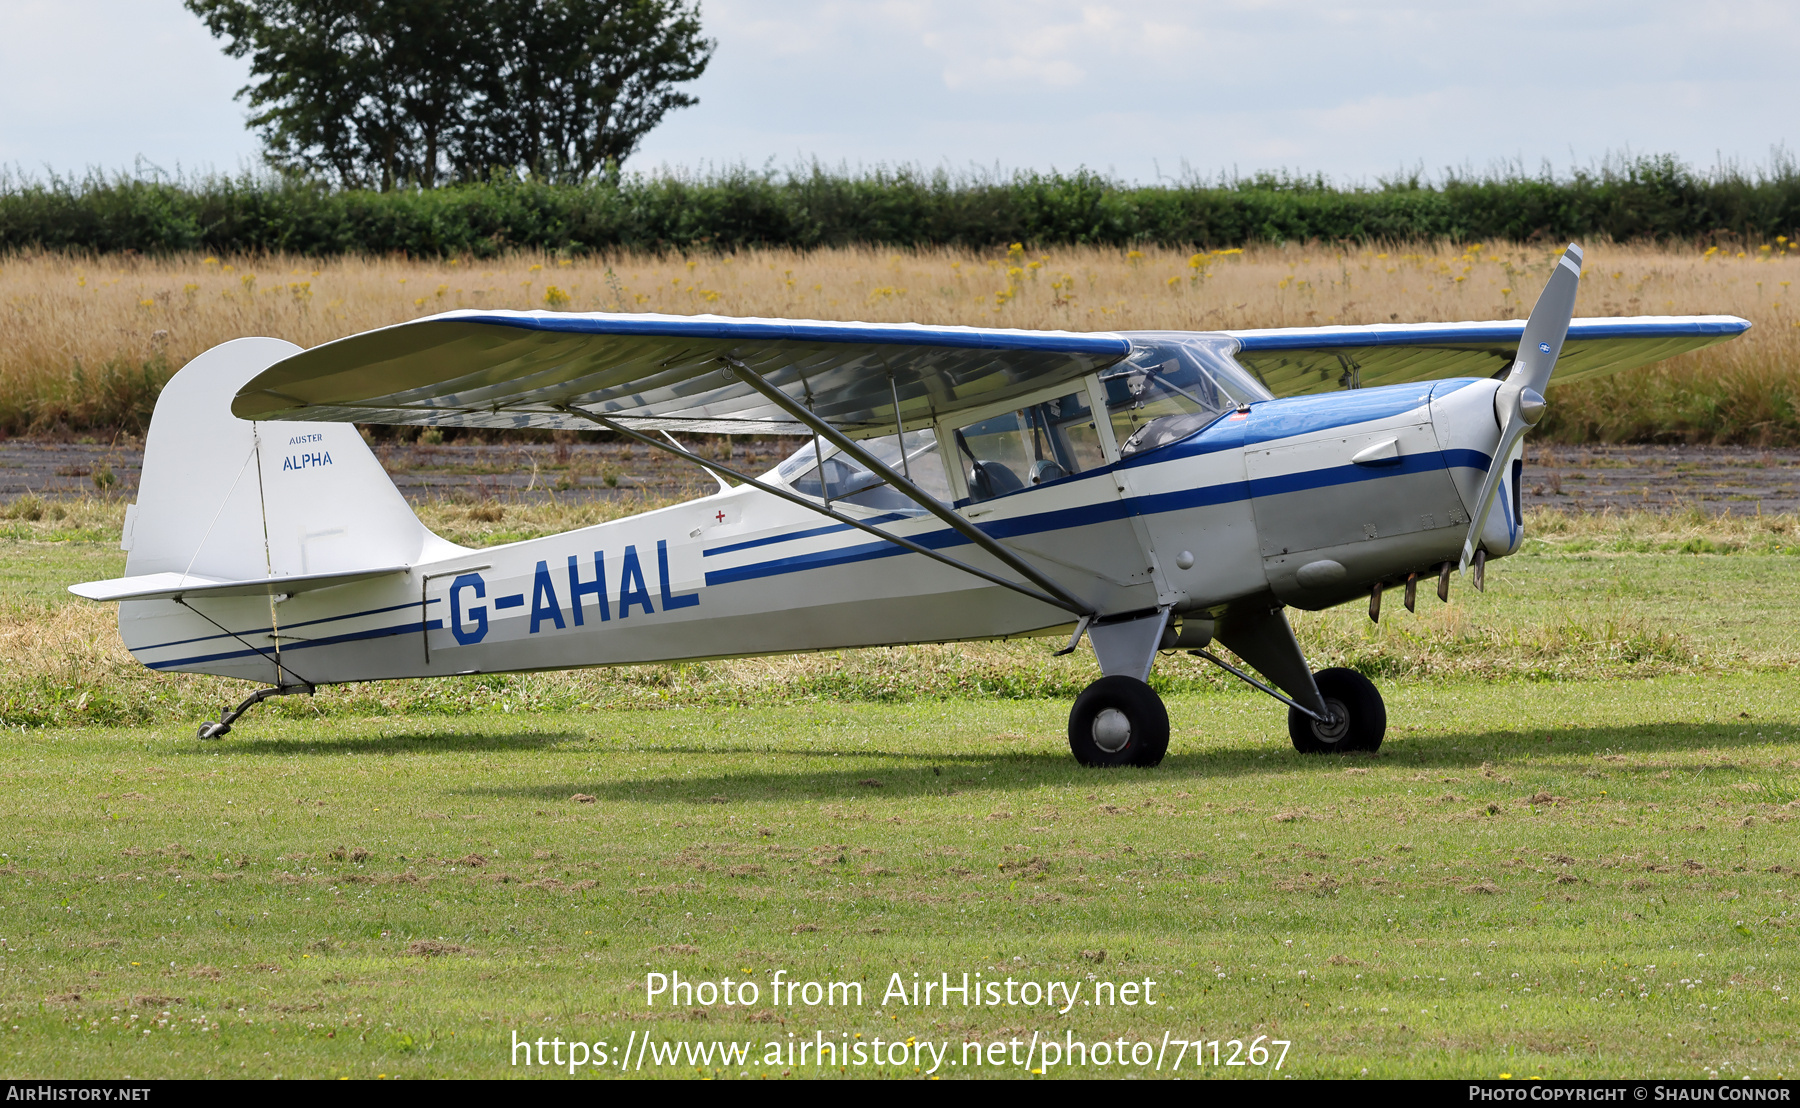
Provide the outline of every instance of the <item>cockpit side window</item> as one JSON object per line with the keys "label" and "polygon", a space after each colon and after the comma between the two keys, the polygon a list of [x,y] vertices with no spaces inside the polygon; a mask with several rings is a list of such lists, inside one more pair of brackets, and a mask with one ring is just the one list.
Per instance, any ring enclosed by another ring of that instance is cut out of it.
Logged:
{"label": "cockpit side window", "polygon": [[[777,467],[774,475],[799,494],[886,512],[923,513],[924,509],[870,470],[828,445],[824,447],[823,479],[813,443],[808,442]],[[929,430],[906,432],[904,447],[893,436],[865,441],[859,445],[890,468],[901,473],[928,494],[946,505],[952,501],[950,489],[935,434]]]}
{"label": "cockpit side window", "polygon": [[977,502],[1061,480],[1105,463],[1104,455],[1085,392],[1072,394],[962,426],[953,432],[953,446],[968,486],[970,501]]}

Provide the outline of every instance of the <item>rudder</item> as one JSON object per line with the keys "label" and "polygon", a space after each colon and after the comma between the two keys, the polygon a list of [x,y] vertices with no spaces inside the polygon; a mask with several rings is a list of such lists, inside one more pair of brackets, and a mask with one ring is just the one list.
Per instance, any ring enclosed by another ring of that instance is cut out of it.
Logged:
{"label": "rudder", "polygon": [[228,408],[237,390],[252,377],[302,348],[273,338],[245,338],[224,343],[197,357],[172,378],[159,397],[146,438],[143,467],[136,503],[128,511],[121,545],[128,551],[127,575],[182,571],[229,580],[412,564],[459,549],[432,534],[418,520],[353,425],[344,423],[248,422],[233,416]]}

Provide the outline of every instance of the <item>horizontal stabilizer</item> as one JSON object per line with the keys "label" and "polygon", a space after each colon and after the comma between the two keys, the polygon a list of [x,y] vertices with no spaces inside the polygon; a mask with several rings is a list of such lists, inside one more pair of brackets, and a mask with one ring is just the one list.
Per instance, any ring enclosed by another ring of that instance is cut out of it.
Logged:
{"label": "horizontal stabilizer", "polygon": [[183,573],[169,572],[81,583],[68,587],[71,593],[93,601],[112,602],[139,600],[234,597],[290,594],[332,587],[404,572],[411,567],[395,566],[353,571],[281,576],[242,580],[227,580]]}

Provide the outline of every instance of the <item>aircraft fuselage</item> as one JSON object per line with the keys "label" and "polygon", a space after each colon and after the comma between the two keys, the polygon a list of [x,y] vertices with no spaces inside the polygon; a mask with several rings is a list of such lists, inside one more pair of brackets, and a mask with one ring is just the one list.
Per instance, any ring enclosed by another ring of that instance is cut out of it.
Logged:
{"label": "aircraft fuselage", "polygon": [[[395,575],[285,596],[131,601],[121,608],[121,632],[133,654],[151,669],[213,673],[283,685],[676,661],[882,645],[1043,635],[1071,625],[1069,613],[908,551],[746,485],[682,504],[566,533],[437,558]],[[963,515],[1108,617],[1168,607],[1178,614],[1214,614],[1236,601],[1267,596],[1296,607],[1318,610],[1366,594],[1372,585],[1456,559],[1499,429],[1493,414],[1494,381],[1459,379],[1264,401],[1225,415],[1183,440],[1049,483],[959,507]],[[837,506],[839,510],[998,574],[1011,571],[934,517]],[[1518,548],[1516,484],[1510,482],[1482,537],[1491,556]],[[326,470],[331,442],[307,442],[286,482]]]}

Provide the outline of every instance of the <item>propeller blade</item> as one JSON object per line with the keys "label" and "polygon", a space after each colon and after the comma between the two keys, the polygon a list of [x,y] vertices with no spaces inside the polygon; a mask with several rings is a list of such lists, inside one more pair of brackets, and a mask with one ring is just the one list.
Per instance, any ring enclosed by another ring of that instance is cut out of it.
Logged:
{"label": "propeller blade", "polygon": [[1519,350],[1507,383],[1529,388],[1541,394],[1547,386],[1565,340],[1577,297],[1583,254],[1579,245],[1571,244],[1559,260],[1524,329]]}
{"label": "propeller blade", "polygon": [[1505,478],[1508,460],[1513,447],[1528,429],[1528,425],[1515,414],[1509,421],[1503,432],[1472,513],[1472,522],[1463,546],[1458,572],[1466,569],[1472,559],[1501,484]]}
{"label": "propeller blade", "polygon": [[1505,475],[1512,449],[1529,428],[1537,423],[1545,410],[1544,395],[1564,343],[1575,306],[1583,254],[1579,246],[1571,243],[1559,261],[1527,322],[1513,366],[1496,396],[1496,415],[1503,419],[1503,431],[1475,503],[1458,570],[1466,569],[1473,557]]}

